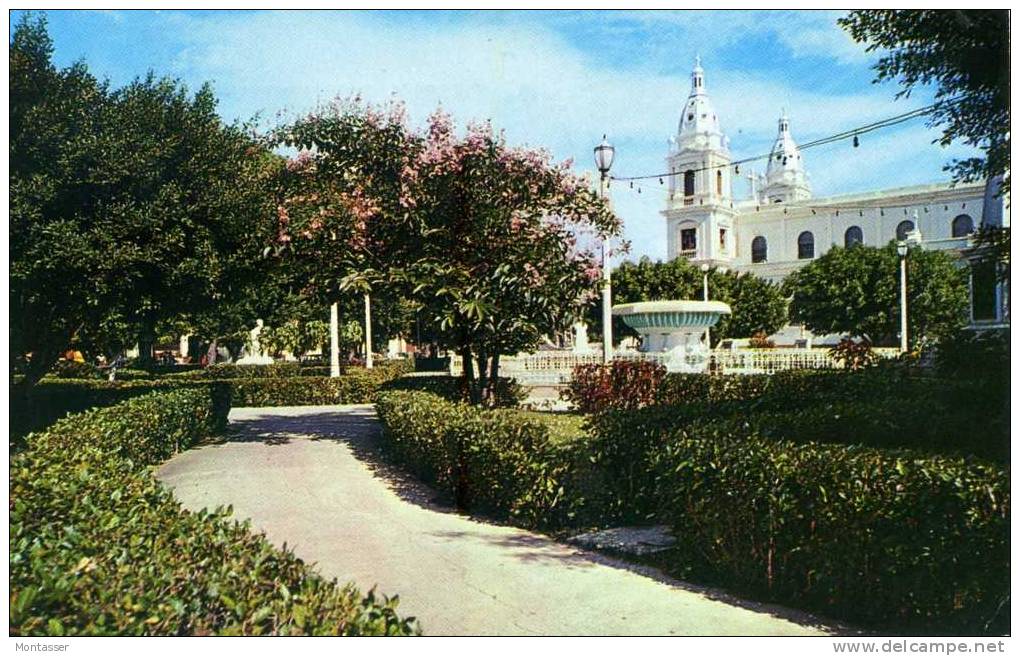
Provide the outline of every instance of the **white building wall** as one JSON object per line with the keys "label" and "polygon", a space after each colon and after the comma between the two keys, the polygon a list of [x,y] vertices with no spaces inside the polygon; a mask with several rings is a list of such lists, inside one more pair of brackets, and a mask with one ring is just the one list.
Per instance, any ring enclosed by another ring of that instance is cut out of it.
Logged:
{"label": "white building wall", "polygon": [[[976,228],[981,225],[984,187],[980,184],[952,186],[945,184],[884,191],[858,195],[813,199],[802,204],[790,205],[775,204],[766,206],[743,204],[737,207],[738,214],[734,219],[739,245],[734,262],[737,267],[770,278],[786,274],[808,261],[798,259],[798,236],[805,231],[812,232],[815,243],[814,258],[820,257],[834,245],[844,246],[846,229],[855,226],[861,228],[865,245],[880,247],[895,239],[897,226],[904,220],[913,220],[923,239],[923,247],[941,250],[957,250],[967,246],[967,238],[952,238],[952,222],[960,214],[970,215]],[[768,245],[768,263],[751,263],[751,243],[758,235],[766,237]]]}

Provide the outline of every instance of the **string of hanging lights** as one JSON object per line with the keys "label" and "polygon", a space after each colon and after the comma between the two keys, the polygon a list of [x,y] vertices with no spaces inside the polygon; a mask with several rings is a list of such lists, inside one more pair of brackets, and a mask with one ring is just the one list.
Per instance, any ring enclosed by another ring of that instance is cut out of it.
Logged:
{"label": "string of hanging lights", "polygon": [[[897,125],[929,114],[940,108],[953,106],[962,102],[963,98],[955,98],[935,103],[888,118],[811,141],[799,146],[799,151],[850,139],[854,148],[860,147],[860,135]],[[641,184],[634,185],[636,181],[657,179],[660,185],[665,185],[665,179],[691,172],[696,172],[733,167],[735,175],[740,173],[740,165],[768,159],[773,156],[773,152],[744,158],[727,163],[685,170],[632,176],[610,176],[608,181],[627,182],[630,189],[636,189],[637,193],[643,193]],[[786,164],[786,158],[784,154],[780,154]]]}

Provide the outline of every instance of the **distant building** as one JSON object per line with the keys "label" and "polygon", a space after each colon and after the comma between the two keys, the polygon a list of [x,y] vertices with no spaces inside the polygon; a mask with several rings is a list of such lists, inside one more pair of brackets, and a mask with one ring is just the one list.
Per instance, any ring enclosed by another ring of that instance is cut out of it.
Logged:
{"label": "distant building", "polygon": [[[691,92],[684,105],[676,137],[671,139],[667,163],[671,173],[664,216],[667,224],[668,259],[683,257],[695,263],[750,272],[778,283],[791,272],[824,254],[832,245],[862,244],[879,247],[916,229],[922,234],[922,248],[948,250],[960,258],[961,266],[970,266],[974,260],[971,236],[981,225],[1009,226],[1008,198],[998,195],[997,180],[989,184],[934,184],[820,198],[813,197],[805,162],[791,132],[789,120],[784,112],[778,122],[778,132],[763,176],[732,165],[728,142],[706,90],[704,71],[698,61],[692,73]],[[999,282],[986,265],[971,266],[972,296],[971,318],[973,327],[1009,325],[1008,282]],[[735,176],[749,179],[750,198],[736,200],[732,191]],[[805,331],[787,330],[780,335],[794,339]]]}

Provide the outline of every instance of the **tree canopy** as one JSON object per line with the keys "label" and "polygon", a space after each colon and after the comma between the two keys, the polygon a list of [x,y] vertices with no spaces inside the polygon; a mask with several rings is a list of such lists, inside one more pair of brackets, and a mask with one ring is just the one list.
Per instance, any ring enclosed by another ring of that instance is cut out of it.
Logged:
{"label": "tree canopy", "polygon": [[125,341],[125,328],[143,341],[154,336],[160,320],[207,311],[219,305],[255,276],[258,249],[265,240],[262,227],[268,225],[263,184],[274,158],[242,125],[224,125],[216,113],[216,101],[208,85],[191,94],[179,81],[150,74],[116,90],[94,78],[82,62],[60,71],[51,63],[52,47],[44,19],[26,15],[15,29],[10,48],[11,109],[10,184],[12,367],[24,368],[29,386],[46,372],[63,350],[78,338],[99,348]]}
{"label": "tree canopy", "polygon": [[[881,248],[858,245],[847,248],[834,246],[822,256],[791,274],[784,282],[784,287],[791,296],[790,319],[801,322],[816,334],[845,333],[855,337],[866,338],[876,345],[894,345],[898,343],[900,318],[899,259],[894,243]],[[965,323],[968,301],[967,272],[947,253],[913,248],[907,256],[907,275],[908,335],[912,348],[953,334]]]}
{"label": "tree canopy", "polygon": [[1009,191],[1010,121],[1009,11],[1005,9],[951,10],[912,10],[855,10],[837,21],[856,41],[867,43],[867,50],[883,53],[875,66],[877,81],[898,80],[903,87],[900,96],[908,96],[916,87],[933,84],[937,87],[936,98],[942,102],[959,99],[958,103],[943,102],[931,115],[930,124],[944,129],[939,142],[944,145],[957,140],[985,150],[985,157],[976,157],[954,162],[948,167],[960,181],[1004,175],[1003,192]]}
{"label": "tree canopy", "polygon": [[329,300],[345,290],[388,290],[411,304],[441,346],[456,350],[464,357],[466,374],[473,379],[476,363],[479,394],[490,392],[488,382],[498,376],[499,355],[535,348],[543,335],[560,330],[582,313],[586,303],[600,288],[600,270],[592,252],[597,239],[619,230],[619,221],[585,181],[570,173],[570,163],[554,164],[546,152],[511,146],[486,123],[471,125],[460,135],[449,115],[435,111],[422,131],[409,128],[401,104],[378,108],[354,100],[336,102],[279,130],[280,141],[300,150],[287,166],[290,176],[280,197],[276,251],[304,275],[309,290]]}

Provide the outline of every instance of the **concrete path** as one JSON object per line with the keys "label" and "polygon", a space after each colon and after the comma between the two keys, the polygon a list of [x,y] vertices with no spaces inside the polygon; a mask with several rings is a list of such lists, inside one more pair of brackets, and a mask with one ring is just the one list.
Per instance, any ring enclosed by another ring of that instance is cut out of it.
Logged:
{"label": "concrete path", "polygon": [[223,442],[200,446],[173,458],[160,468],[157,476],[172,488],[184,506],[193,509],[231,504],[237,518],[248,518],[276,544],[287,544],[325,575],[400,597],[400,612],[417,617],[426,635],[813,635],[836,632],[840,629],[787,609],[738,601],[723,594],[668,579],[657,572],[552,541],[539,534],[471,519],[432,502],[435,493],[381,462],[378,451],[378,424],[371,405],[297,408],[244,408],[231,411],[231,435]]}

